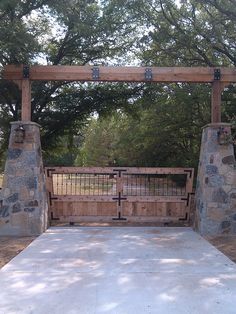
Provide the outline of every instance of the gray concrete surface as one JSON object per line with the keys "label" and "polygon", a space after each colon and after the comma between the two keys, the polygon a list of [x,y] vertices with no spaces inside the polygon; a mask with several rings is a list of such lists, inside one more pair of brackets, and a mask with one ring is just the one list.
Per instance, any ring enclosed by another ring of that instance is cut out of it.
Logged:
{"label": "gray concrete surface", "polygon": [[122,314],[157,314],[197,314],[236,314],[236,265],[220,252],[189,228],[128,227],[75,227],[73,228],[52,228],[39,237],[0,271],[0,314]]}

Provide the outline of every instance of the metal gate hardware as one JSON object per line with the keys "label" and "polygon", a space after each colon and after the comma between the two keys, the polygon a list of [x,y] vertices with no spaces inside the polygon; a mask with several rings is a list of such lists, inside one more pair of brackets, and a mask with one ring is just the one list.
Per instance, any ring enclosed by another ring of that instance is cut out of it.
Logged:
{"label": "metal gate hardware", "polygon": [[98,67],[94,67],[93,69],[92,67],[92,79],[94,80],[98,80],[100,76],[100,72]]}
{"label": "metal gate hardware", "polygon": [[121,217],[121,213],[119,211],[118,216],[117,218],[112,218],[112,220],[121,221],[125,221],[128,219],[124,217]]}
{"label": "metal gate hardware", "polygon": [[179,218],[179,221],[187,221],[188,219],[188,214],[187,211],[184,218]]}
{"label": "metal gate hardware", "polygon": [[180,199],[186,201],[186,205],[189,206],[190,196],[191,195],[195,193],[188,193],[187,196],[187,198],[182,198]]}
{"label": "metal gate hardware", "polygon": [[52,197],[51,192],[47,193],[49,194],[49,198],[50,206],[52,205],[52,200],[56,200],[59,198],[55,197]]}
{"label": "metal gate hardware", "polygon": [[152,70],[151,68],[146,68],[145,71],[145,80],[150,81],[151,81],[153,77]]}
{"label": "metal gate hardware", "polygon": [[46,172],[47,177],[51,177],[51,172],[54,172],[56,170],[53,168],[48,168],[47,167]]}
{"label": "metal gate hardware", "polygon": [[55,218],[53,214],[53,212],[51,212],[51,220],[55,220],[53,221],[57,220],[57,221],[61,219],[59,218]]}
{"label": "metal gate hardware", "polygon": [[121,173],[123,172],[127,172],[127,170],[125,169],[113,169],[114,172],[118,172],[118,176],[121,177]]}
{"label": "metal gate hardware", "polygon": [[121,206],[121,201],[123,200],[127,200],[127,197],[121,197],[121,192],[119,192],[118,195],[118,197],[111,198],[114,200],[118,200],[118,205]]}
{"label": "metal gate hardware", "polygon": [[183,171],[190,174],[189,178],[190,177],[191,179],[192,177],[193,170],[187,169]]}
{"label": "metal gate hardware", "polygon": [[215,81],[219,81],[221,78],[221,70],[219,69],[214,69],[214,79]]}
{"label": "metal gate hardware", "polygon": [[30,76],[30,67],[28,65],[24,65],[23,68],[23,77],[24,79],[28,79]]}

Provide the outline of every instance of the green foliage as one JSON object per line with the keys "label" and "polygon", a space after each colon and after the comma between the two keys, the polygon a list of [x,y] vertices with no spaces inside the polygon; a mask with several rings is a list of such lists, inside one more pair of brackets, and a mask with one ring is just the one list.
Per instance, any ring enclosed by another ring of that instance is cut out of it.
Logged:
{"label": "green foliage", "polygon": [[[76,65],[95,64],[136,64],[164,66],[236,66],[236,8],[233,0],[182,0],[178,2],[171,0],[75,0],[23,0],[0,0],[0,68],[9,63],[26,63],[31,64],[44,63],[56,65],[67,64]],[[71,164],[75,162],[81,165],[111,165],[115,164],[131,166],[197,166],[201,127],[210,121],[210,86],[182,84],[170,85],[138,84],[102,84],[55,82],[34,82],[32,89],[32,120],[42,125],[42,142],[46,164]],[[9,82],[0,81],[0,159],[3,161],[9,134],[9,123],[20,118],[21,96],[17,86]],[[223,94],[223,107],[222,114],[224,121],[235,121],[235,86],[227,86]],[[83,133],[85,139],[81,149],[81,138],[79,145],[74,140]],[[95,114],[98,118],[90,118]]]}
{"label": "green foliage", "polygon": [[[84,159],[79,158],[77,161],[80,165],[95,166],[101,165],[106,166],[114,164],[121,166],[193,166],[197,167],[199,152],[199,148],[201,133],[201,126],[205,124],[209,121],[210,114],[208,105],[209,101],[209,88],[205,86],[191,86],[187,84],[183,85],[171,85],[168,89],[164,86],[160,86],[158,91],[152,86],[145,91],[145,96],[136,103],[136,115],[132,117],[126,114],[118,112],[111,116],[105,118],[93,119],[85,134],[85,139],[81,153]],[[146,101],[148,96],[156,99],[151,103]],[[204,96],[208,94],[207,98]]]}

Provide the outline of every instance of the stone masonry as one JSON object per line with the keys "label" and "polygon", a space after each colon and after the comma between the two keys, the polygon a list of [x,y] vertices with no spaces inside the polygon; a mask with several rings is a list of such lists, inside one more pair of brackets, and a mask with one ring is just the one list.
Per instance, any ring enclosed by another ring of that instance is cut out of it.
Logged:
{"label": "stone masonry", "polygon": [[[40,136],[39,125],[33,122],[13,122],[11,125],[11,133],[9,143],[8,153],[5,168],[0,207],[0,235],[10,235],[23,236],[38,235],[45,231],[47,227],[47,215],[48,217],[47,205],[45,181],[43,167],[41,151]],[[16,129],[23,125],[25,131],[23,143],[17,143],[16,136]]]}
{"label": "stone masonry", "polygon": [[195,225],[201,235],[215,235],[229,233],[236,233],[236,173],[234,152],[233,148],[233,144],[227,141],[223,144],[219,144],[219,129],[227,129],[228,139],[230,138],[231,133],[229,124],[219,123],[221,124],[212,124],[205,126],[203,130],[199,165],[196,192],[196,212]]}

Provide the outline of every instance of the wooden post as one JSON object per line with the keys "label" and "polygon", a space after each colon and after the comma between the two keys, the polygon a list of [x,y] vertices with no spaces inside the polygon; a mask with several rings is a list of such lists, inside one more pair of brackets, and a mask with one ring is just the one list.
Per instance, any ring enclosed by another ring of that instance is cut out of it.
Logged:
{"label": "wooden post", "polygon": [[215,81],[212,83],[212,87],[211,104],[211,123],[220,123],[221,121],[221,95],[223,87],[222,88],[222,83],[219,81]]}
{"label": "wooden post", "polygon": [[23,79],[22,82],[22,103],[21,120],[24,121],[31,121],[31,83],[29,79]]}

